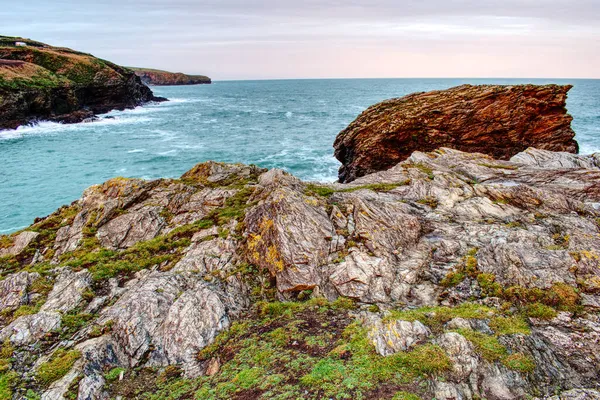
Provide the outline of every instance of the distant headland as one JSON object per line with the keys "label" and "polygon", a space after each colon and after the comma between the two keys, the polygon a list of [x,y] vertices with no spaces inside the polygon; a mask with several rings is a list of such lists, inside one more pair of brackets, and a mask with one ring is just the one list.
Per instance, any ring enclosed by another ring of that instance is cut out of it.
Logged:
{"label": "distant headland", "polygon": [[178,72],[177,73],[154,69],[129,67],[131,69],[140,77],[143,82],[149,85],[161,86],[182,85],[211,84],[212,82],[211,78],[201,75],[189,75]]}
{"label": "distant headland", "polygon": [[19,126],[42,120],[70,123],[80,122],[94,118],[96,114],[105,113],[115,109],[121,110],[138,106],[151,101],[163,101],[167,99],[155,97],[152,92],[132,70],[82,52],[62,47],[55,47],[39,42],[18,37],[0,36],[0,129],[13,129]]}

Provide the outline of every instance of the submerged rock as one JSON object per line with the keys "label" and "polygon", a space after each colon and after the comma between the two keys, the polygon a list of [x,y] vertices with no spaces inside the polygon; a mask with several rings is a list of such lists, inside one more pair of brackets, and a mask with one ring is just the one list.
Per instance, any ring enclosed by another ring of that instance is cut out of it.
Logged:
{"label": "submerged rock", "polygon": [[572,118],[566,111],[566,97],[571,86],[545,85],[515,85],[507,86],[485,85],[478,86],[465,85],[446,90],[412,94],[401,98],[388,100],[370,107],[337,136],[334,145],[336,158],[343,164],[339,172],[340,182],[350,182],[361,176],[390,168],[409,157],[415,151],[431,151],[441,147],[447,147],[469,152],[478,152],[488,154],[497,159],[507,159],[530,147],[548,150],[576,153],[579,149],[570,126]]}

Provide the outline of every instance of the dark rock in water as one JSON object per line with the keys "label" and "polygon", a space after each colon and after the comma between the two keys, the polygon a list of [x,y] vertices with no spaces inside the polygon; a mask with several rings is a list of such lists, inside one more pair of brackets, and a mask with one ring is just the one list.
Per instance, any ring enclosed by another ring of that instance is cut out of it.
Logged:
{"label": "dark rock in water", "polygon": [[149,85],[164,86],[208,84],[213,83],[209,77],[201,75],[191,75],[180,73],[175,73],[161,70],[138,68],[132,68],[141,79],[145,83]]}
{"label": "dark rock in water", "polygon": [[412,94],[401,98],[388,100],[370,107],[338,135],[334,144],[336,158],[343,164],[339,172],[340,182],[349,182],[361,176],[390,168],[411,155],[413,151],[431,151],[441,147],[447,147],[469,152],[477,152],[488,154],[497,159],[507,159],[529,147],[555,151],[578,152],[577,142],[573,139],[575,134],[570,126],[572,118],[566,111],[566,98],[571,86],[547,85],[521,85],[507,86],[485,85],[480,86],[465,85],[446,90]]}
{"label": "dark rock in water", "polygon": [[[64,48],[52,47],[41,43],[19,38],[9,38],[0,36],[0,114],[0,129],[12,129],[24,124],[44,120],[72,123],[88,120],[94,115],[108,112],[115,109],[121,110],[138,106],[153,100],[162,101],[162,98],[155,98],[152,92],[133,71],[87,54]],[[25,46],[16,46],[16,42],[23,42]]]}

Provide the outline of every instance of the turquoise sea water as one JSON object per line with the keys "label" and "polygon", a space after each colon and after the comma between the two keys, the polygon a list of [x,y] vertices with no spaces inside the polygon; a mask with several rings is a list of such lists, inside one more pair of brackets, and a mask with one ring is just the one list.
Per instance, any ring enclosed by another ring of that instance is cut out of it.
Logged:
{"label": "turquoise sea water", "polygon": [[31,224],[35,217],[47,215],[60,206],[79,198],[85,188],[116,176],[152,178],[179,176],[197,163],[208,160],[252,163],[268,168],[282,168],[306,180],[334,181],[340,164],[334,159],[332,144],[338,132],[344,128],[365,108],[379,101],[415,92],[447,88],[465,83],[481,84],[546,83],[572,83],[574,87],[569,94],[568,109],[574,117],[573,126],[583,154],[600,150],[600,80],[400,79],[358,79],[354,80],[296,80],[216,82],[209,85],[152,88],[156,95],[168,97],[172,101],[121,112],[112,112],[98,122],[72,125],[45,123],[35,126],[0,132],[0,233],[11,232]]}

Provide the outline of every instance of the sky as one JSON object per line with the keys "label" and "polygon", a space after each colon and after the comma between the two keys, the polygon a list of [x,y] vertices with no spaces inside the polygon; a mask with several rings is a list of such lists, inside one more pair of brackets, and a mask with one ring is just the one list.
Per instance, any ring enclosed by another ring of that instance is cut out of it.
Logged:
{"label": "sky", "polygon": [[215,80],[245,79],[319,78],[448,77],[600,78],[600,0],[347,0],[208,0],[27,0],[0,7],[0,34],[26,37],[53,45],[70,47],[127,66],[137,66],[208,75]]}

